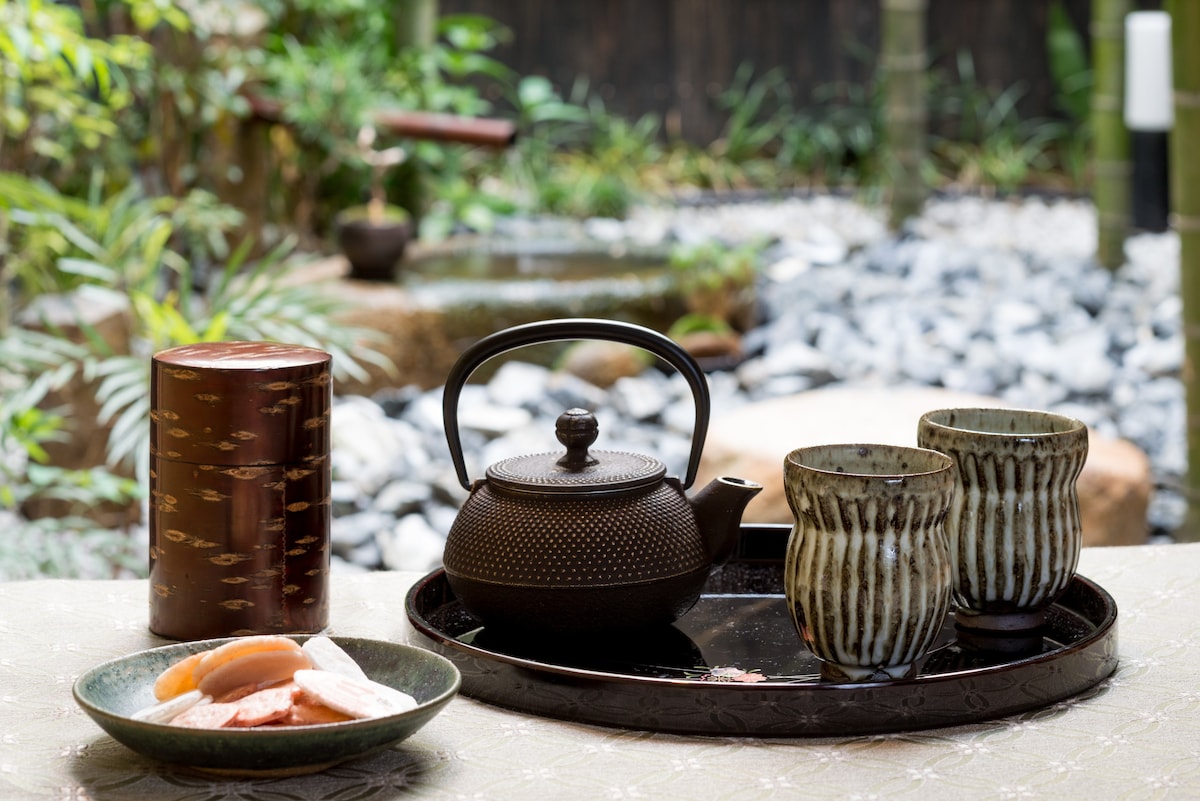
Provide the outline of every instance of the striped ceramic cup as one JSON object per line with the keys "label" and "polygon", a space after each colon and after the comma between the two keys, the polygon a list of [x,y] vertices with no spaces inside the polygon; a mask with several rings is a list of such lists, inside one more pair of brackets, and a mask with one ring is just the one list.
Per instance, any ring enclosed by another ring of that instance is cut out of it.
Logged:
{"label": "striped ceramic cup", "polygon": [[802,448],[789,453],[784,462],[784,488],[795,519],[786,554],[784,583],[789,609],[803,641],[820,661],[825,679],[856,681],[906,677],[916,672],[920,658],[930,650],[947,619],[951,588],[951,565],[944,523],[954,492],[953,464],[949,456],[929,450],[886,445],[844,444]]}
{"label": "striped ceramic cup", "polygon": [[955,567],[954,593],[959,627],[971,630],[1001,633],[1033,630],[1043,624],[1045,610],[1067,586],[1075,572],[1082,544],[1076,485],[1088,452],[1087,426],[1072,418],[1042,411],[990,408],[930,410],[918,422],[918,444],[951,456],[956,464],[957,493],[946,526]]}

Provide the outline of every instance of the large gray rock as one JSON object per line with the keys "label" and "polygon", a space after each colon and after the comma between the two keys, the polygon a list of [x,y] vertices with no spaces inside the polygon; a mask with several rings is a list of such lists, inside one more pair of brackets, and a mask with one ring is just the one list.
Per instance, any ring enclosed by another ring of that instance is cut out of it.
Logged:
{"label": "large gray rock", "polygon": [[[939,408],[1011,406],[995,398],[934,388],[858,388],[837,387],[747,404],[731,412],[713,416],[697,482],[700,487],[716,476],[728,475],[760,482],[766,488],[746,507],[744,522],[792,523],[792,516],[783,493],[782,468],[786,455],[795,448],[826,443],[868,443],[916,446],[917,421],[924,412]],[[1104,438],[1092,431],[1089,442],[1089,456],[1077,485],[1085,546],[1145,543],[1148,535],[1147,513],[1152,487],[1149,459],[1129,441]]]}

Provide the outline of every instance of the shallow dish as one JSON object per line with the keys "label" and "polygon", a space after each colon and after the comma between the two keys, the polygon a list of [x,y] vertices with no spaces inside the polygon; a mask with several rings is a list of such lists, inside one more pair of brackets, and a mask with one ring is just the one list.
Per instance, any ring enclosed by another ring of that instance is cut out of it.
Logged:
{"label": "shallow dish", "polygon": [[[231,638],[167,645],[111,660],[86,671],[74,684],[73,695],[81,707],[108,735],[137,753],[177,766],[228,775],[283,776],[315,772],[403,741],[429,721],[457,694],[461,679],[458,669],[446,658],[421,648],[386,641],[341,637],[332,637],[374,680],[411,694],[419,706],[405,713],[376,718],[328,724],[250,729],[193,729],[133,720],[131,714],[154,703],[152,689],[155,678],[168,666],[189,655],[228,642]],[[295,641],[303,643],[309,637],[296,635]]]}

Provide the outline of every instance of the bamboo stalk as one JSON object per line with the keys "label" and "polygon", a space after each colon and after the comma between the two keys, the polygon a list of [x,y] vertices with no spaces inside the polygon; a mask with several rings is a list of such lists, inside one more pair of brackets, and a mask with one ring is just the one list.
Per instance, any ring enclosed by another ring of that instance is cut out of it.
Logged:
{"label": "bamboo stalk", "polygon": [[438,0],[397,0],[395,4],[395,20],[397,48],[413,47],[426,50],[432,47],[435,42],[438,13]]}
{"label": "bamboo stalk", "polygon": [[1183,379],[1186,393],[1188,470],[1186,481],[1187,517],[1183,530],[1177,533],[1177,540],[1200,541],[1200,381],[1196,367],[1200,360],[1200,160],[1194,146],[1200,133],[1200,49],[1194,45],[1200,38],[1200,4],[1193,0],[1168,0],[1166,7],[1171,16],[1172,34],[1172,65],[1174,92],[1174,127],[1171,133],[1169,148],[1172,226],[1179,236],[1183,334],[1185,345]]}
{"label": "bamboo stalk", "polygon": [[1094,81],[1091,108],[1093,135],[1093,198],[1098,220],[1097,260],[1111,271],[1124,264],[1124,247],[1131,220],[1131,165],[1129,137],[1123,117],[1124,73],[1124,20],[1130,9],[1130,0],[1095,0],[1092,4],[1091,31]]}
{"label": "bamboo stalk", "polygon": [[[437,23],[439,12],[439,0],[396,0],[394,7],[394,19],[397,48],[402,50],[410,48],[420,51],[428,51],[436,43]],[[396,169],[392,186],[398,205],[408,210],[414,221],[418,223],[423,214],[426,194],[418,164],[415,160],[408,160]]]}
{"label": "bamboo stalk", "polygon": [[907,219],[919,215],[927,195],[923,169],[927,154],[928,105],[924,78],[928,65],[925,43],[925,23],[928,0],[882,0],[882,32],[881,77],[884,83],[884,120],[887,149],[885,175],[889,198],[889,225],[894,230],[900,228]]}

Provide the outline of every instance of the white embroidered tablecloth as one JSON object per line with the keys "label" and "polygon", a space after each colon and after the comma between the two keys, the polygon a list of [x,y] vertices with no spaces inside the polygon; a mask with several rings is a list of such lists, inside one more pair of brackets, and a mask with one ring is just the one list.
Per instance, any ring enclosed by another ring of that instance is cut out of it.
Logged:
{"label": "white embroidered tablecloth", "polygon": [[[272,780],[217,781],[171,770],[139,756],[111,740],[75,705],[70,690],[76,677],[98,662],[164,643],[148,632],[146,582],[40,581],[0,584],[0,799],[250,801],[440,799],[811,799],[1200,799],[1200,625],[1195,608],[1200,596],[1200,544],[1085,549],[1079,571],[1112,593],[1119,607],[1119,665],[1112,678],[1077,699],[1014,717],[953,728],[887,735],[820,739],[774,739],[687,737],[580,725],[522,715],[459,697],[423,729],[394,749],[311,776]],[[409,640],[411,632],[404,611],[405,591],[419,576],[403,572],[336,576],[332,601],[332,633]]]}

